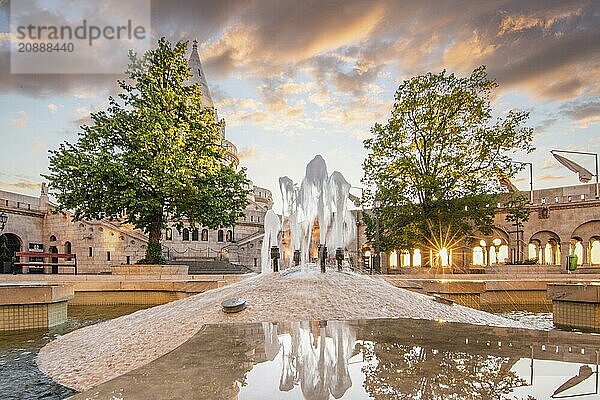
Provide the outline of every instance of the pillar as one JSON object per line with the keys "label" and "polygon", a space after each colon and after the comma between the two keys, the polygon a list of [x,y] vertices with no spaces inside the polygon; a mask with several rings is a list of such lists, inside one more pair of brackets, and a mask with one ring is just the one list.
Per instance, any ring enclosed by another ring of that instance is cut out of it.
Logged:
{"label": "pillar", "polygon": [[582,249],[582,258],[581,263],[583,267],[583,265],[587,265],[589,264],[588,259],[588,255],[589,253],[588,248],[589,242],[583,241],[582,239],[581,243]]}
{"label": "pillar", "polygon": [[567,258],[570,253],[570,243],[568,242],[562,242],[559,244],[560,248],[560,265],[565,268],[566,268],[567,264]]}

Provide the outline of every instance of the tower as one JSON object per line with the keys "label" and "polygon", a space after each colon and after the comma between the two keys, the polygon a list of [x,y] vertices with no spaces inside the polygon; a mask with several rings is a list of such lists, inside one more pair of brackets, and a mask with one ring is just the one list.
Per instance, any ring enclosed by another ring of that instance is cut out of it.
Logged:
{"label": "tower", "polygon": [[214,105],[204,72],[202,66],[200,58],[198,51],[198,44],[197,40],[193,40],[192,45],[192,51],[188,62],[191,70],[191,77],[189,82],[193,84],[199,84],[201,88],[202,94],[202,105],[205,107],[214,107]]}
{"label": "tower", "polygon": [[[218,116],[202,66],[198,50],[198,44],[197,40],[192,40],[192,49],[188,63],[191,70],[191,76],[189,80],[189,84],[196,84],[200,85],[202,93],[202,107],[212,107],[215,111],[215,115],[218,121]],[[227,151],[225,157],[228,162],[233,164],[237,168],[240,162],[237,153],[237,147],[231,142],[225,138],[225,129],[221,129],[222,145]]]}

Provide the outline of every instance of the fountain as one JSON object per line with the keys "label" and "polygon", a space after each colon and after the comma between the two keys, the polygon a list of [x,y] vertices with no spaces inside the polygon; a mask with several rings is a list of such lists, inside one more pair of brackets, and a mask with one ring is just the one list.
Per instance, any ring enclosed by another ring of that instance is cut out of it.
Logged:
{"label": "fountain", "polygon": [[[265,273],[274,271],[269,262],[269,249],[273,246],[282,247],[278,240],[279,233],[284,227],[290,240],[290,249],[286,252],[289,256],[287,265],[301,266],[305,268],[316,258],[311,256],[311,251],[317,255],[321,271],[324,272],[328,253],[327,248],[335,249],[338,262],[338,269],[341,265],[340,254],[343,262],[343,250],[354,238],[355,220],[348,207],[350,185],[340,172],[336,171],[328,175],[326,163],[321,156],[317,155],[307,165],[305,175],[300,185],[296,185],[287,175],[278,179],[283,202],[281,221],[273,211],[268,212],[264,220],[265,234],[262,249],[262,267],[261,272]],[[319,236],[316,242],[312,235],[318,227]],[[338,253],[338,249],[342,249],[342,253]]]}
{"label": "fountain", "polygon": [[[265,231],[261,251],[261,274],[248,276],[238,282],[197,295],[138,312],[61,336],[41,349],[36,360],[40,370],[59,383],[76,390],[86,390],[143,366],[182,345],[207,325],[283,321],[322,321],[318,327],[296,329],[292,336],[293,344],[285,348],[285,354],[295,361],[285,366],[287,372],[279,381],[283,390],[290,387],[290,374],[299,378],[303,393],[314,394],[316,399],[342,395],[349,385],[348,371],[344,369],[350,354],[354,335],[332,321],[383,318],[413,318],[478,324],[523,327],[520,323],[459,305],[442,304],[425,295],[394,287],[383,280],[352,273],[324,274],[328,252],[336,258],[338,270],[342,265],[345,249],[354,237],[355,221],[348,207],[349,184],[338,171],[328,175],[325,160],[317,155],[306,167],[306,174],[299,186],[286,176],[279,179],[283,202],[283,211],[280,218],[272,209],[266,213],[264,220]],[[271,359],[282,349],[278,339],[279,326],[264,325],[265,354]],[[310,332],[320,340],[308,349]],[[284,273],[277,273],[279,268],[300,266]],[[329,337],[339,337],[337,342],[329,344]],[[321,273],[313,266],[318,259]],[[280,234],[283,230],[286,240],[280,242]],[[301,364],[305,372],[294,369]],[[335,364],[335,368],[325,368],[330,364]]]}

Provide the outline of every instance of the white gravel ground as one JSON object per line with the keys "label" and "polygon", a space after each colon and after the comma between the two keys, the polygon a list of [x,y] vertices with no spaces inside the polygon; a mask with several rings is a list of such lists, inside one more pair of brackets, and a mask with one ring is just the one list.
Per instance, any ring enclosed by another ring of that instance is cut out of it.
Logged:
{"label": "white gravel ground", "polygon": [[[132,314],[80,329],[58,338],[41,349],[37,359],[38,367],[56,382],[79,391],[83,391],[140,367],[178,347],[196,333],[204,324],[318,320],[340,320],[405,317],[427,319],[442,319],[448,321],[511,327],[528,327],[518,322],[484,312],[456,305],[450,306],[433,301],[430,297],[395,287],[382,280],[360,275],[333,272],[327,273],[297,271],[286,275],[274,274],[256,276],[237,283],[163,305],[139,311]],[[242,297],[247,300],[248,309],[236,314],[223,314],[219,303],[226,298]]]}

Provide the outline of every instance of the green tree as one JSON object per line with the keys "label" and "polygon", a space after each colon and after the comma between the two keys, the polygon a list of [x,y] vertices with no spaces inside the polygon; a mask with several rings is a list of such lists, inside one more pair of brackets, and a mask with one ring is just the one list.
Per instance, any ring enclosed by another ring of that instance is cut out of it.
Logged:
{"label": "green tree", "polygon": [[[522,238],[519,237],[523,223],[528,221],[531,213],[530,205],[530,201],[528,197],[519,193],[515,193],[510,198],[508,202],[507,213],[505,219],[506,222],[511,222],[515,227],[515,232],[518,249],[522,249],[523,243]],[[517,262],[522,262],[522,250],[517,253]]]}
{"label": "green tree", "polygon": [[[417,76],[403,82],[398,88],[390,118],[385,125],[377,124],[371,129],[372,137],[364,142],[368,155],[363,165],[364,173],[363,183],[367,184],[365,199],[368,203],[378,196],[380,203],[380,242],[382,250],[403,249],[421,245],[445,244],[470,236],[477,230],[487,234],[491,229],[496,208],[496,194],[503,190],[497,175],[513,177],[521,167],[511,163],[511,153],[518,151],[531,152],[532,129],[522,126],[528,118],[528,112],[511,110],[504,117],[492,118],[490,95],[497,84],[488,78],[485,66],[477,67],[468,77],[458,77],[445,71]],[[375,217],[367,215],[365,219],[369,238],[375,237]]]}
{"label": "green tree", "polygon": [[202,107],[201,86],[189,84],[190,70],[185,57],[188,42],[179,42],[173,46],[163,38],[158,41],[158,47],[145,53],[141,58],[130,52],[130,64],[126,73],[129,79],[117,82],[122,90],[117,99],[110,96],[107,109],[91,114],[92,125],[82,127],[76,144],[64,142],[57,150],[51,151],[48,179],[52,193],[58,201],[60,210],[72,210],[74,220],[89,219],[122,218],[150,235],[144,263],[163,263],[160,242],[161,230],[169,219],[181,227],[186,219],[192,226],[198,224],[212,228],[234,225],[247,204],[247,195],[245,170],[236,171],[235,167],[226,162],[221,133],[225,122],[217,121],[215,109]]}

